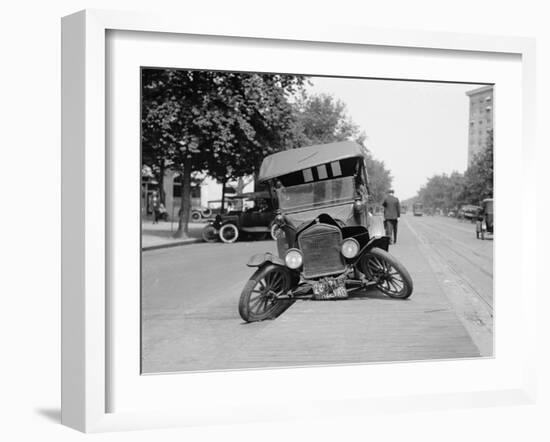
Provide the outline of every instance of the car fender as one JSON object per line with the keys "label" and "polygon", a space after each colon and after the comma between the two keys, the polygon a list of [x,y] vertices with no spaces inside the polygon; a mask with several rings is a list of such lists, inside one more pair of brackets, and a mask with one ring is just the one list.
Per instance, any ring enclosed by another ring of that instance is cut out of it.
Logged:
{"label": "car fender", "polygon": [[263,265],[268,262],[277,265],[281,266],[286,267],[284,260],[268,252],[264,252],[266,253],[261,253],[253,255],[248,261],[247,266],[252,267],[259,267]]}
{"label": "car fender", "polygon": [[366,245],[362,248],[357,257],[356,260],[360,259],[363,255],[373,248],[376,247],[386,251],[388,251],[389,247],[390,239],[388,236],[377,236],[369,239]]}

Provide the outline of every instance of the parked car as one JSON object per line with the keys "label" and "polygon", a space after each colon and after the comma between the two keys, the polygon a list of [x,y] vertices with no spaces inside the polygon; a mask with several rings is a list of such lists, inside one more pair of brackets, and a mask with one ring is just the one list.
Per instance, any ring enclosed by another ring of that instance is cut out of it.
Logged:
{"label": "parked car", "polygon": [[459,217],[462,219],[469,220],[473,222],[478,218],[478,216],[482,209],[480,206],[472,205],[465,205],[460,208],[459,213]]}
{"label": "parked car", "polygon": [[493,198],[483,199],[480,212],[478,214],[476,222],[476,238],[484,240],[487,233],[494,234],[494,229],[493,202]]}
{"label": "parked car", "polygon": [[413,293],[413,282],[406,268],[388,252],[389,236],[370,236],[367,221],[368,181],[364,150],[355,142],[338,142],[283,151],[266,157],[261,165],[259,180],[267,184],[271,195],[276,201],[278,208],[275,219],[278,255],[267,252],[252,256],[247,265],[256,269],[241,293],[238,309],[241,317],[247,322],[276,318],[298,299],[326,300],[347,298],[351,292],[375,286],[383,293],[393,298],[406,299]]}
{"label": "parked car", "polygon": [[251,192],[232,197],[232,206],[227,213],[218,213],[204,228],[202,233],[203,239],[207,242],[212,242],[220,240],[225,243],[233,243],[240,237],[244,236],[267,237],[275,239],[275,233],[276,227],[273,222],[275,215],[272,198],[268,192]]}

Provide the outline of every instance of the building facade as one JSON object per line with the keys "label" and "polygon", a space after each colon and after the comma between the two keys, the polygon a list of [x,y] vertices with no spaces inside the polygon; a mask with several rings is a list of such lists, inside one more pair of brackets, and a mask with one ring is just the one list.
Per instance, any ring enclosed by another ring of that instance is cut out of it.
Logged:
{"label": "building facade", "polygon": [[468,154],[468,165],[470,165],[475,155],[483,149],[487,144],[488,135],[493,129],[494,102],[493,101],[493,86],[485,86],[466,92],[470,100],[469,111],[470,116],[469,121]]}

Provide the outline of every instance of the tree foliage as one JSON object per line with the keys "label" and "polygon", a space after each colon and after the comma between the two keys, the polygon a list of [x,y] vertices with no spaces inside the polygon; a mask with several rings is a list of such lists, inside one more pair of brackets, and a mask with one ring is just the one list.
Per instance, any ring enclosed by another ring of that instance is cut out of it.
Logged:
{"label": "tree foliage", "polygon": [[454,172],[449,175],[444,174],[440,175],[435,175],[428,179],[426,184],[420,190],[415,200],[422,202],[426,208],[455,209],[466,204],[479,205],[484,198],[493,198],[493,175],[494,171],[493,160],[493,137],[491,132],[488,137],[486,146],[475,156],[464,174]]}
{"label": "tree foliage", "polygon": [[294,144],[298,147],[349,140],[355,141],[365,149],[367,169],[369,177],[369,189],[374,201],[381,202],[392,184],[392,177],[390,172],[382,161],[375,159],[365,146],[366,136],[359,126],[348,115],[345,103],[328,94],[319,94],[309,95],[303,94],[294,105],[295,116],[294,129]]}
{"label": "tree foliage", "polygon": [[493,135],[492,131],[488,135],[487,140],[487,144],[485,148],[475,155],[469,167],[465,173],[465,182],[462,197],[463,200],[471,204],[477,204],[484,199],[493,197],[494,181],[493,182],[494,168],[493,158],[494,154],[493,141]]}
{"label": "tree foliage", "polygon": [[143,156],[152,164],[159,164],[182,171],[182,210],[178,231],[178,235],[186,235],[190,211],[190,185],[192,172],[205,171],[221,182],[254,172],[266,155],[285,148],[290,144],[293,132],[293,108],[288,99],[303,87],[303,76],[290,75],[178,70],[172,69],[142,69],[142,134]]}
{"label": "tree foliage", "polygon": [[344,103],[330,95],[323,94],[308,96],[305,91],[306,77],[295,75],[244,73],[147,68],[142,70],[142,162],[150,167],[161,181],[164,169],[170,168],[180,172],[182,183],[182,207],[177,236],[186,236],[191,208],[190,192],[193,176],[199,173],[205,173],[223,183],[232,180],[238,180],[257,172],[264,157],[279,150],[346,140],[354,140],[363,146],[366,153],[371,192],[376,200],[381,200],[391,185],[392,177],[384,163],[375,159],[365,147],[366,136],[349,117]]}
{"label": "tree foliage", "polygon": [[304,92],[296,101],[294,105],[295,118],[294,125],[294,141],[297,146],[307,146],[347,140],[354,140],[364,145],[365,138],[365,134],[360,130],[359,126],[352,121],[347,114],[346,105],[341,101],[328,94],[322,94],[306,95]]}

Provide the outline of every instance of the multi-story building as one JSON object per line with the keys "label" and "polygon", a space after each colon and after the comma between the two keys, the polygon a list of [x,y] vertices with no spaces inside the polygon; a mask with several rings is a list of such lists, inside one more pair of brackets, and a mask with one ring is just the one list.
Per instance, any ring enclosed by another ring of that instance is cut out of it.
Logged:
{"label": "multi-story building", "polygon": [[489,85],[466,92],[470,100],[470,110],[468,148],[468,165],[470,164],[474,156],[484,148],[487,144],[488,133],[493,130],[493,115],[494,111],[493,94],[493,86]]}

